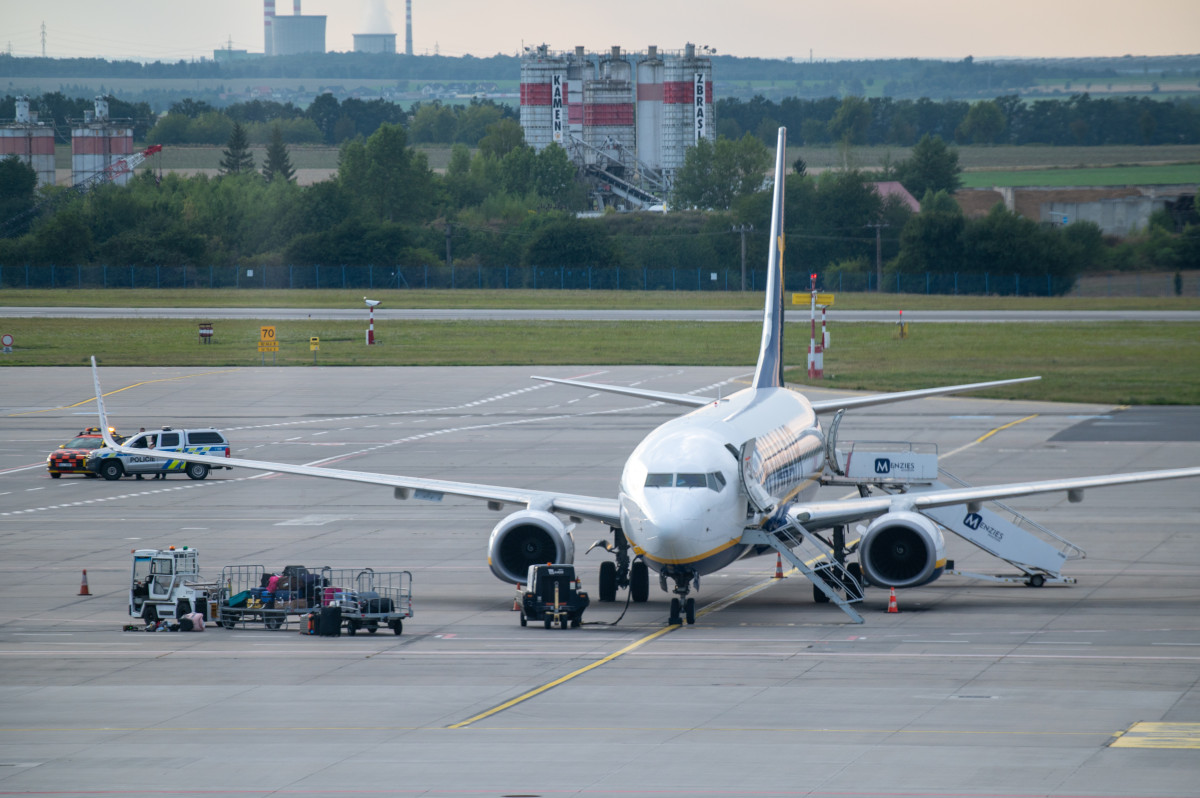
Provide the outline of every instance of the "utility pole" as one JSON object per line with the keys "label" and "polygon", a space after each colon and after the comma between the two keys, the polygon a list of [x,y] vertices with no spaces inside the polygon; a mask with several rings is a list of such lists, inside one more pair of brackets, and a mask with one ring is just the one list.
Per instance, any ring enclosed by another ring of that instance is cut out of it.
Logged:
{"label": "utility pole", "polygon": [[741,286],[740,290],[744,292],[746,289],[746,233],[755,231],[753,225],[747,224],[731,226],[731,232],[741,233]]}
{"label": "utility pole", "polygon": [[882,269],[881,246],[881,228],[888,227],[886,223],[877,222],[873,224],[865,225],[869,228],[872,227],[875,229],[876,245],[876,288],[877,292],[882,292]]}

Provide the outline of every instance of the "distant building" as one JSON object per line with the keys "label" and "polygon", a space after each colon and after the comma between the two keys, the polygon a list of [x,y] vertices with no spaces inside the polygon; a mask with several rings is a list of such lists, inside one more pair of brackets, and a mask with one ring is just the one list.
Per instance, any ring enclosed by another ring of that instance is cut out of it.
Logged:
{"label": "distant building", "polygon": [[890,198],[895,197],[913,213],[920,213],[920,203],[898,181],[871,182],[870,184],[885,202]]}
{"label": "distant building", "polygon": [[281,16],[273,17],[270,29],[272,38],[271,54],[278,56],[283,56],[325,52],[326,16]]}
{"label": "distant building", "polygon": [[365,34],[353,34],[353,52],[372,53],[395,54],[397,34],[393,33],[369,33]]}

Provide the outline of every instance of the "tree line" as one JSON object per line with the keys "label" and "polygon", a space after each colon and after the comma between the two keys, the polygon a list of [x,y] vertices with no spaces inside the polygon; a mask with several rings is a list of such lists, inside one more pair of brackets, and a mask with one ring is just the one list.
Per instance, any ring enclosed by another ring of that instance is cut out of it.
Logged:
{"label": "tree line", "polygon": [[[733,143],[719,137],[707,155],[696,148],[687,156],[701,192],[691,212],[607,214],[581,219],[575,212],[588,206],[587,194],[564,150],[554,145],[537,152],[525,144],[520,126],[509,118],[488,125],[475,151],[456,142],[445,175],[433,172],[405,126],[384,122],[369,136],[343,142],[336,178],[303,187],[289,179],[286,144],[276,136],[260,172],[243,133],[227,142],[221,177],[137,174],[127,186],[103,185],[82,196],[61,186],[41,190],[43,195],[60,199],[51,211],[0,231],[0,267],[41,269],[72,265],[228,267],[338,265],[438,269],[536,267],[722,272],[739,263],[743,227],[750,266],[766,260],[771,195],[760,179],[765,148],[748,135]],[[1145,234],[1123,242],[1106,240],[1094,224],[1079,221],[1066,227],[1046,227],[998,207],[982,219],[966,219],[950,197],[960,174],[955,149],[937,137],[925,137],[908,158],[889,168],[924,198],[920,214],[893,199],[885,201],[870,182],[878,177],[847,168],[809,176],[800,160],[787,184],[788,262],[823,275],[823,279],[874,275],[877,231],[886,275],[982,273],[1021,275],[1051,283],[1050,291],[1066,291],[1079,271],[1101,268],[1193,268],[1200,264],[1200,219],[1193,213],[1180,233],[1171,219],[1157,218]],[[17,215],[37,202],[32,169],[12,157],[0,163],[0,212]],[[704,188],[705,181],[726,181],[721,192]]]}
{"label": "tree line", "polygon": [[786,98],[777,103],[758,96],[748,101],[718,99],[715,111],[718,132],[732,139],[749,132],[770,145],[774,139],[774,131],[781,125],[796,133],[793,142],[810,146],[844,142],[857,145],[912,145],[927,134],[961,144],[994,145],[1020,145],[1035,144],[1072,146],[1190,144],[1200,143],[1200,99],[1177,100],[1143,97],[1095,98],[1084,92],[1062,100],[1036,100],[1030,103],[1013,94],[975,102],[948,100],[843,97],[824,97],[817,99]]}

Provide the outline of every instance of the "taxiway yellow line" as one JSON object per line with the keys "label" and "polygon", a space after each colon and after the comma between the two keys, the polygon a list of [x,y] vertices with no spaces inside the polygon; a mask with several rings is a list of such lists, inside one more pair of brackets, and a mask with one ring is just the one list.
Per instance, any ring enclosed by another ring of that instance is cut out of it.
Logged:
{"label": "taxiway yellow line", "polygon": [[[143,381],[104,393],[102,397],[107,397],[123,391],[142,386],[162,382],[180,380],[234,372],[240,369],[225,370],[192,374],[160,379]],[[70,405],[48,408],[41,410],[9,414],[9,417],[13,417],[36,414],[58,410],[76,408],[96,400],[94,396]]]}
{"label": "taxiway yellow line", "polygon": [[665,627],[645,636],[625,647],[583,667],[483,712],[458,723],[447,726],[448,729],[460,729],[504,711],[592,670],[610,662],[646,644],[679,628],[678,624]]}

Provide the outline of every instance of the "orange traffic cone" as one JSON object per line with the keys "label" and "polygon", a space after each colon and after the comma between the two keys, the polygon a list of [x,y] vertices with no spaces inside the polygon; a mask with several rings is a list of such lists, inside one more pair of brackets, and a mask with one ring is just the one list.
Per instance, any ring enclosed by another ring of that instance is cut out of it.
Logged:
{"label": "orange traffic cone", "polygon": [[894,587],[891,588],[887,610],[888,613],[899,613],[897,601]]}
{"label": "orange traffic cone", "polygon": [[518,589],[517,593],[514,598],[514,603],[511,611],[522,611],[522,605],[521,598],[523,585],[518,585]]}
{"label": "orange traffic cone", "polygon": [[782,565],[781,554],[777,552],[777,563],[776,572],[773,578],[776,579],[781,579],[786,578],[782,571]]}
{"label": "orange traffic cone", "polygon": [[86,569],[83,569],[82,574],[82,581],[80,589],[79,596],[91,596],[88,585]]}

